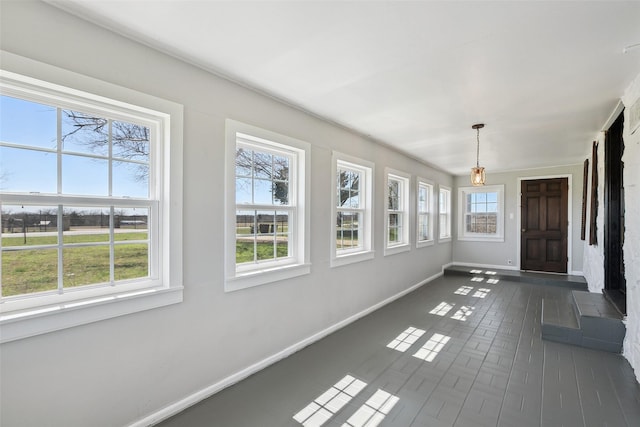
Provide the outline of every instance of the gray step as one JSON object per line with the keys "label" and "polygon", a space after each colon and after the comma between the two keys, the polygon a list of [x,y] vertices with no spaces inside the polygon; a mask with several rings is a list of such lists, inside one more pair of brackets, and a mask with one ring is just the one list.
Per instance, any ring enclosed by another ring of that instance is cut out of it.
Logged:
{"label": "gray step", "polygon": [[457,265],[448,267],[444,271],[444,275],[478,276],[503,280],[553,286],[564,287],[572,289],[584,290],[588,290],[587,282],[582,276],[524,271],[487,268],[464,266]]}
{"label": "gray step", "polygon": [[626,329],[623,321],[623,317],[607,299],[601,294],[573,290],[570,302],[551,299],[542,300],[542,338],[547,340],[566,343],[594,349],[618,353],[621,352]]}

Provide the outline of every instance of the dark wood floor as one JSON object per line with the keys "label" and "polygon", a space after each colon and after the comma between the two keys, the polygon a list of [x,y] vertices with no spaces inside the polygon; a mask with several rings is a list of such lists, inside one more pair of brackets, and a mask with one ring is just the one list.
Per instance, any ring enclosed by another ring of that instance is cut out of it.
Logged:
{"label": "dark wood floor", "polygon": [[543,426],[640,426],[640,387],[628,362],[620,355],[541,340],[540,328],[541,300],[566,299],[570,288],[511,281],[498,278],[451,275],[440,278],[289,357],[163,422],[163,427],[208,426],[241,427],[319,426],[503,426],[508,427]]}

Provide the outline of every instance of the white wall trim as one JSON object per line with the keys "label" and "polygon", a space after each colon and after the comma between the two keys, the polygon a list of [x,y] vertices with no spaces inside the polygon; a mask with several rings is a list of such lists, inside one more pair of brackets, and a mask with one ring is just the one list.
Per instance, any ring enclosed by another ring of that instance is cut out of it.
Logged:
{"label": "white wall trim", "polygon": [[217,382],[208,386],[129,425],[129,427],[143,427],[155,425],[199,402],[246,378],[255,373],[297,352],[332,333],[367,315],[417,289],[443,275],[444,268],[452,264],[446,264],[440,273],[435,274],[404,290],[376,304],[298,342]]}

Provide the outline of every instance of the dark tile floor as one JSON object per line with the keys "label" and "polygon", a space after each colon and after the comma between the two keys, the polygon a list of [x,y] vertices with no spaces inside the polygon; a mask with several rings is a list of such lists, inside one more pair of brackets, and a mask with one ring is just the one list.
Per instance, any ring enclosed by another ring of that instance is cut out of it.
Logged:
{"label": "dark tile floor", "polygon": [[627,361],[619,355],[542,340],[540,332],[541,299],[565,301],[570,289],[486,277],[444,276],[266,369],[163,422],[162,426],[278,427],[283,426],[448,426],[503,426],[508,427],[543,426],[640,426],[640,388]]}

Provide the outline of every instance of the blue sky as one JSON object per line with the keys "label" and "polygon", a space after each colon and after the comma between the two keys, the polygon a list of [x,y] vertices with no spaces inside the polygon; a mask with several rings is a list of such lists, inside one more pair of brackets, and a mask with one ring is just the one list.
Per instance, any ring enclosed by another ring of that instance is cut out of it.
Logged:
{"label": "blue sky", "polygon": [[[55,152],[57,136],[57,115],[55,107],[39,104],[33,102],[2,96],[0,100],[0,142],[50,150],[54,152],[40,151],[10,147],[0,145],[0,190],[10,192],[30,192],[57,193],[57,156]],[[62,191],[69,194],[107,196],[108,192],[108,160],[64,153],[62,157]],[[114,162],[113,173],[113,196],[148,197],[147,182],[140,182],[135,179],[136,165],[120,162]],[[79,153],[93,153],[88,147],[72,139],[66,142],[66,149]]]}

